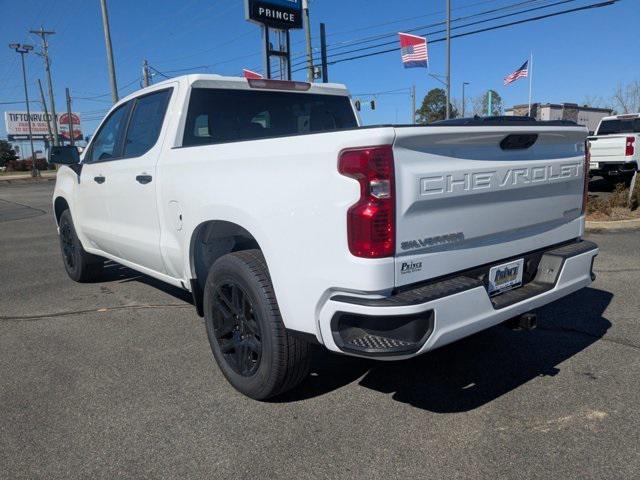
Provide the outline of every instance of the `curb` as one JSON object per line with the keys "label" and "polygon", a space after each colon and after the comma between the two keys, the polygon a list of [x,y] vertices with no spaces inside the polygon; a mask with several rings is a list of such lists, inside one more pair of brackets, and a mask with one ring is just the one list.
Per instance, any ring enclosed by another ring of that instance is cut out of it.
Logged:
{"label": "curb", "polygon": [[585,230],[592,233],[627,231],[640,230],[640,218],[636,219],[613,221],[586,221]]}
{"label": "curb", "polygon": [[55,181],[56,177],[56,173],[52,174],[45,173],[39,177],[31,177],[30,175],[0,176],[0,185],[5,183],[8,184],[14,183],[37,182]]}

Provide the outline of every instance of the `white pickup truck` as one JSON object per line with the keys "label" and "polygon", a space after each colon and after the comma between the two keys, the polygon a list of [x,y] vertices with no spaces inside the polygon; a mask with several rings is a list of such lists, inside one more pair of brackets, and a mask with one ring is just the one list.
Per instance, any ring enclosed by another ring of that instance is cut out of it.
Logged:
{"label": "white pickup truck", "polygon": [[590,158],[590,175],[598,175],[613,183],[628,181],[638,169],[640,165],[640,114],[627,114],[618,116],[603,117],[594,135],[588,138],[588,142]]}
{"label": "white pickup truck", "polygon": [[426,126],[360,127],[347,90],[341,85],[233,78],[210,75],[189,75],[160,83],[124,98],[109,111],[81,158],[73,147],[52,147],[49,160],[60,165],[53,200],[65,269],[75,282],[97,279],[106,258],[191,292],[197,312],[204,317],[212,352],[223,374],[237,390],[257,400],[272,397],[298,384],[308,374],[310,344],[317,343],[334,352],[387,360],[410,358],[521,315],[589,285],[597,246],[582,239],[584,230],[586,129],[557,122],[546,123],[524,118],[464,119]]}

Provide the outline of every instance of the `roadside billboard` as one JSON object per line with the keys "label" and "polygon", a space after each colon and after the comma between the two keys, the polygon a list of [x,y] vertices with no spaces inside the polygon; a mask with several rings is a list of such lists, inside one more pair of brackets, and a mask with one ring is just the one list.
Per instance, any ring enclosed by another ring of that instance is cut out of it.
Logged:
{"label": "roadside billboard", "polygon": [[[5,114],[5,123],[8,139],[12,141],[17,140],[28,139],[29,132],[27,111],[7,111]],[[49,131],[47,127],[47,121],[52,122],[52,115],[36,111],[31,113],[31,127],[34,140],[43,140],[49,137]],[[58,113],[57,119],[59,134],[62,139],[69,139],[68,117],[66,113]],[[80,116],[76,113],[72,113],[74,139],[82,139],[82,133]],[[51,129],[53,132],[53,127],[51,124]]]}
{"label": "roadside billboard", "polygon": [[245,15],[247,20],[273,28],[280,29],[298,29],[302,28],[302,0],[245,0]]}

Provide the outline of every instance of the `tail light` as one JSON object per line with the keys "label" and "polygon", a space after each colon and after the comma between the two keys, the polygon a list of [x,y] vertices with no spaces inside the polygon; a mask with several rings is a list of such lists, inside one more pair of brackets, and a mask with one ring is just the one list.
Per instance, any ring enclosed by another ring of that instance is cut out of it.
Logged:
{"label": "tail light", "polygon": [[350,251],[354,256],[366,258],[379,258],[393,256],[395,249],[395,229],[394,166],[392,146],[367,147],[342,151],[339,157],[338,169],[341,174],[357,180],[360,185],[360,197],[357,203],[350,207],[347,214],[347,222],[348,242]]}
{"label": "tail light", "polygon": [[625,156],[633,156],[635,152],[634,144],[636,139],[636,138],[631,136],[626,138]]}
{"label": "tail light", "polygon": [[588,200],[589,175],[590,163],[590,144],[588,140],[585,143],[584,170],[583,200],[582,203],[582,214],[585,214]]}

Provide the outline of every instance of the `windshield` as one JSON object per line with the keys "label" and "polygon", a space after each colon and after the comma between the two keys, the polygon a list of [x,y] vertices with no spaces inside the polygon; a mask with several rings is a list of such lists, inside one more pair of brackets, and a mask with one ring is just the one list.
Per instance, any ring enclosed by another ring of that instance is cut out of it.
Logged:
{"label": "windshield", "polygon": [[193,88],[190,98],[182,146],[198,145],[250,140],[280,136],[340,130],[357,127],[357,121],[348,97],[331,95],[269,91]]}
{"label": "windshield", "polygon": [[615,134],[636,133],[640,133],[640,118],[632,118],[630,119],[620,119],[604,120],[602,121],[598,130],[597,135],[610,135]]}

